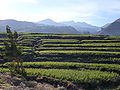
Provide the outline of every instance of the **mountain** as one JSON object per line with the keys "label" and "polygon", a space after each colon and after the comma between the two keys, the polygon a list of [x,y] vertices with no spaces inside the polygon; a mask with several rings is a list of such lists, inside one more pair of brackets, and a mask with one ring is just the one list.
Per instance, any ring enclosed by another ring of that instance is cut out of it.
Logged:
{"label": "mountain", "polygon": [[49,33],[60,33],[73,34],[80,34],[80,32],[79,32],[74,28],[70,26],[54,26],[45,25],[41,26],[33,27],[31,29],[31,27],[23,29],[26,31],[24,32],[36,32]]}
{"label": "mountain", "polygon": [[46,19],[38,22],[36,23],[45,25],[56,26],[69,26],[73,27],[79,32],[82,34],[96,34],[100,29],[100,27],[93,26],[84,22],[75,22],[73,21],[61,22],[58,23],[50,19]]}
{"label": "mountain", "polygon": [[12,30],[22,31],[22,29],[30,27],[34,27],[39,26],[37,24],[30,22],[23,21],[19,21],[11,19],[8,19],[4,20],[0,20],[0,31],[3,31],[4,33],[6,25],[9,25],[10,26]]}
{"label": "mountain", "polygon": [[[19,21],[11,19],[6,19],[8,20],[0,20],[0,30],[1,32],[5,32],[5,28],[7,24],[8,25],[10,26],[12,30],[15,30],[19,32],[35,32],[50,33],[61,33],[76,34],[80,34],[80,32],[79,32],[74,28],[70,26],[60,26],[46,25],[36,23],[23,21]],[[49,21],[51,20],[46,20]]]}
{"label": "mountain", "polygon": [[100,28],[106,28],[112,23],[108,23],[103,26]]}
{"label": "mountain", "polygon": [[113,36],[120,36],[120,18],[118,19],[107,26],[108,27],[102,28],[102,30],[97,34],[101,34]]}
{"label": "mountain", "polygon": [[100,29],[100,27],[94,26],[91,25],[84,22],[79,22],[70,21],[66,22],[60,22],[65,25],[74,27],[74,28],[83,34],[88,33],[92,34],[96,34]]}
{"label": "mountain", "polygon": [[50,19],[46,19],[38,22],[36,23],[46,25],[53,26],[64,26],[64,25],[56,22]]}
{"label": "mountain", "polygon": [[51,33],[61,33],[76,34],[96,34],[96,33],[99,29],[99,27],[93,26],[84,22],[76,22],[72,21],[64,22],[56,22],[50,19],[46,19],[38,22],[36,23],[24,21],[19,21],[12,19],[7,19],[5,20],[0,20],[0,31],[5,32],[5,26],[8,25],[10,26],[12,30],[15,30],[19,32],[39,32],[46,33],[44,32]]}

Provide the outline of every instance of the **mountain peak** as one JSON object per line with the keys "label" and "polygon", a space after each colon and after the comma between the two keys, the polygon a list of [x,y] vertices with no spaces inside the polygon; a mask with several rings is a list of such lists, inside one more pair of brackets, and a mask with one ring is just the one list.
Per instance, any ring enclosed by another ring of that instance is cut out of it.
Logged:
{"label": "mountain peak", "polygon": [[40,24],[51,25],[55,25],[58,24],[54,21],[50,19],[46,19],[38,22]]}
{"label": "mountain peak", "polygon": [[40,24],[46,25],[57,26],[65,26],[63,24],[59,23],[56,22],[51,19],[50,20],[49,18],[38,22]]}
{"label": "mountain peak", "polygon": [[39,22],[56,22],[54,21],[53,20],[48,18],[49,19],[46,19]]}

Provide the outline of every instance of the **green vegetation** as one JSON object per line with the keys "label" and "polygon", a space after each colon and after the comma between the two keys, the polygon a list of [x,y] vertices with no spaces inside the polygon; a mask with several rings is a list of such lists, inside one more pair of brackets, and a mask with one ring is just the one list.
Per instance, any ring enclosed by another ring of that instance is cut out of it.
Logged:
{"label": "green vegetation", "polygon": [[[102,64],[88,63],[81,63],[67,62],[24,62],[23,65],[24,67],[29,68],[34,68],[49,67],[55,68],[60,67],[66,68],[70,69],[68,68],[78,69],[76,68],[84,69],[88,69],[101,70],[113,72],[111,71],[115,72],[113,71],[120,73],[120,65],[116,64]],[[9,66],[10,63],[6,63],[4,64],[2,65],[4,66]]]}
{"label": "green vegetation", "polygon": [[53,43],[57,43],[55,44],[60,43],[79,43],[79,40],[73,39],[41,39],[40,42],[41,40],[42,44]]}
{"label": "green vegetation", "polygon": [[6,56],[8,60],[9,58],[10,62],[9,69],[11,73],[11,76],[19,74],[23,76],[27,76],[26,75],[23,65],[22,67],[23,62],[20,58],[21,54],[21,52],[19,48],[17,46],[17,41],[18,35],[16,31],[13,32],[15,33],[11,32],[11,31],[9,26],[6,26],[7,35],[8,39],[8,41],[4,42],[5,48],[5,58]]}
{"label": "green vegetation", "polygon": [[49,46],[53,47],[51,46],[56,47],[61,47],[59,46],[68,47],[66,46],[71,47],[69,46],[73,47],[72,46],[76,47],[81,46],[85,47],[86,46],[93,46],[91,47],[96,46],[101,46],[102,47],[107,46],[111,47],[109,46],[117,46],[118,47],[119,46],[120,48],[120,43],[86,43],[84,44],[44,44],[43,47],[51,47]]}
{"label": "green vegetation", "polygon": [[120,40],[83,40],[80,42],[85,43],[109,43],[120,42]]}
{"label": "green vegetation", "polygon": [[[88,87],[92,87],[97,86],[95,87],[100,86],[105,84],[108,85],[106,84],[117,83],[119,81],[120,77],[118,74],[114,73],[104,72],[100,71],[88,70],[74,70],[58,69],[26,69],[28,75],[32,75],[43,76],[50,77],[62,80],[72,81],[74,83],[78,85],[84,85],[85,88],[85,86]],[[1,69],[0,72],[4,72],[9,70],[7,69],[2,69],[0,68]],[[90,85],[91,86],[86,86],[86,85]]]}
{"label": "green vegetation", "polygon": [[10,70],[5,68],[0,68],[0,72],[3,73],[4,72],[8,72]]}
{"label": "green vegetation", "polygon": [[43,50],[82,50],[85,51],[83,50],[89,51],[87,50],[92,51],[117,51],[115,52],[120,51],[120,48],[118,47],[41,47],[36,49],[39,51],[40,49],[40,51]]}
{"label": "green vegetation", "polygon": [[64,66],[68,67],[72,67],[75,68],[73,67],[83,68],[96,69],[97,70],[106,69],[106,71],[113,71],[111,70],[115,71],[113,70],[120,71],[120,65],[112,64],[100,64],[86,63],[81,63],[67,62],[26,62],[22,64],[24,65],[22,66],[31,67],[29,66],[36,67],[42,66],[46,67],[53,66],[54,68],[54,66],[58,67],[56,66],[61,67],[66,67]]}
{"label": "green vegetation", "polygon": [[34,75],[43,76],[55,78],[62,80],[72,81],[74,83],[78,85],[85,85],[87,88],[87,85],[90,85],[91,87],[93,86],[97,86],[106,84],[106,85],[114,82],[114,83],[119,81],[116,80],[119,80],[119,75],[115,73],[104,72],[100,71],[86,70],[80,70],[82,71],[77,70],[73,70],[57,69],[28,69],[27,72],[29,75]]}
{"label": "green vegetation", "polygon": [[[9,69],[12,64],[9,63],[13,60],[17,60],[18,57],[22,59],[23,59],[24,63],[23,62],[21,63],[22,67],[24,67],[27,74],[28,75],[33,75],[41,77],[52,78],[58,79],[61,81],[68,81],[75,84],[79,87],[88,90],[91,88],[91,90],[96,90],[99,88],[102,90],[108,88],[108,90],[113,90],[113,88],[119,88],[120,84],[119,82],[120,78],[120,37],[116,37],[100,35],[85,35],[65,34],[56,34],[50,33],[52,34],[44,33],[19,33],[19,37],[15,40],[11,40],[16,42],[13,50],[11,46],[12,46],[9,38],[7,38],[8,33],[0,33],[2,35],[0,38],[0,48],[1,52],[0,57],[1,55],[0,64],[1,62],[0,67],[0,72],[6,72],[11,70]],[[9,49],[10,50],[6,51],[7,48],[4,48],[4,42],[8,42],[9,46]],[[6,60],[2,60],[2,56],[3,57],[6,56],[9,58]],[[20,54],[16,53],[19,51],[19,44],[21,47]],[[19,65],[15,61],[14,65]],[[9,32],[14,36],[15,33]],[[18,69],[16,70],[12,68],[14,71],[18,71]],[[55,82],[54,79],[53,82]]]}
{"label": "green vegetation", "polygon": [[[75,34],[71,35],[67,34],[42,34],[34,35],[36,34],[32,35],[25,35],[23,36],[30,37],[34,37],[47,36],[55,36],[68,37],[100,37],[102,36],[96,35],[79,35]],[[104,36],[103,35],[103,37],[104,37]]]}
{"label": "green vegetation", "polygon": [[94,51],[37,51],[37,53],[47,53],[45,54],[50,53],[59,53],[57,54],[61,53],[70,54],[68,53],[77,54],[81,53],[84,54],[82,53],[95,54],[118,54],[116,55],[120,54],[120,52],[106,52]]}

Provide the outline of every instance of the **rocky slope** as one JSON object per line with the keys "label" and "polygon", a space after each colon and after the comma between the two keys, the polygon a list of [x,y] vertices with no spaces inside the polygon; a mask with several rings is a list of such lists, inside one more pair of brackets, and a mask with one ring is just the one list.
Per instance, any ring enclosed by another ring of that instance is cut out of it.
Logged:
{"label": "rocky slope", "polygon": [[120,36],[120,18],[118,19],[107,26],[108,27],[102,28],[102,30],[98,33],[101,34],[113,36]]}

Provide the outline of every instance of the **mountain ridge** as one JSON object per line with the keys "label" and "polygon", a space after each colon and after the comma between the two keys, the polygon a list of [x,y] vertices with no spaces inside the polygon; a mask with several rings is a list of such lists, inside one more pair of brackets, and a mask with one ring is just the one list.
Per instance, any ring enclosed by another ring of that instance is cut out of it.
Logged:
{"label": "mountain ridge", "polygon": [[[63,22],[56,22],[50,19],[40,20],[42,21],[36,22],[20,21],[19,21],[12,19],[7,19],[5,20],[0,20],[0,29],[1,31],[5,31],[5,26],[8,25],[11,27],[12,27],[13,30],[17,30],[19,32],[41,32],[45,33],[43,32],[54,33],[61,33],[59,32],[63,33],[78,34],[96,34],[98,30],[99,32],[100,28],[100,27],[93,26],[84,22],[67,21]],[[48,30],[49,29],[51,30]]]}
{"label": "mountain ridge", "polygon": [[84,22],[76,22],[72,20],[72,21],[56,22],[50,19],[46,19],[41,21],[40,21],[37,23],[47,25],[60,26],[69,26],[73,27],[82,34],[85,34],[85,32],[89,32],[89,34],[96,34],[98,30],[99,32],[100,28],[100,27],[95,26],[88,24]]}
{"label": "mountain ridge", "polygon": [[98,34],[101,34],[113,36],[120,36],[120,18],[116,20],[108,25],[107,27],[103,28],[102,29]]}
{"label": "mountain ridge", "polygon": [[5,32],[5,28],[7,24],[8,25],[13,29],[11,30],[16,30],[18,32],[35,32],[50,33],[61,33],[76,34],[80,34],[80,32],[79,32],[74,28],[70,26],[54,26],[39,24],[31,22],[23,21],[19,21],[12,19],[7,19],[5,20],[0,20],[0,31]]}

